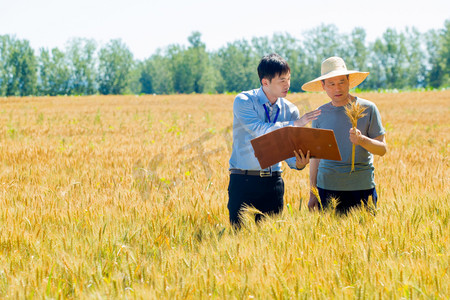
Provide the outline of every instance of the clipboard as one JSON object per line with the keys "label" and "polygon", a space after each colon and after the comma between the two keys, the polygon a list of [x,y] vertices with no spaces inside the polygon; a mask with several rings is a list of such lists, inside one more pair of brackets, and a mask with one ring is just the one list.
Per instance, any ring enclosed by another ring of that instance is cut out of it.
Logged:
{"label": "clipboard", "polygon": [[288,126],[273,131],[251,140],[253,149],[262,169],[264,169],[288,158],[295,156],[294,150],[301,149],[305,156],[309,149],[311,158],[334,160],[338,161],[342,160],[333,130],[302,127],[296,127]]}

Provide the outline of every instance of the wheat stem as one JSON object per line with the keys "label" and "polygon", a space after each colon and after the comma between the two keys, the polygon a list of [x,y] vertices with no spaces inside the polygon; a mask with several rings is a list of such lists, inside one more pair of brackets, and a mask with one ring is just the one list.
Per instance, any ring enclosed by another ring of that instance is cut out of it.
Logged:
{"label": "wheat stem", "polygon": [[[356,130],[357,126],[357,121],[361,118],[365,116],[366,114],[362,113],[366,110],[366,107],[361,106],[360,104],[355,102],[351,102],[351,105],[349,105],[345,106],[345,112],[349,119],[351,123],[354,130]],[[353,144],[352,147],[352,161],[350,173],[354,171],[355,171],[354,165],[355,163],[355,144]]]}

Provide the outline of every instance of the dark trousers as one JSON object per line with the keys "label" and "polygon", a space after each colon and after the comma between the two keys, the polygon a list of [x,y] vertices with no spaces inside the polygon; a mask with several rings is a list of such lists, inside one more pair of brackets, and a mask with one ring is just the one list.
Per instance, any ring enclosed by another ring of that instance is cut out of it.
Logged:
{"label": "dark trousers", "polygon": [[[248,175],[230,174],[230,178],[228,190],[229,199],[228,206],[230,222],[235,228],[239,228],[241,224],[241,214],[244,207],[249,206],[253,207],[265,214],[274,214],[281,213],[283,208],[284,182],[281,176],[265,177],[254,176]],[[261,214],[255,214],[255,221],[258,222],[262,216]]]}
{"label": "dark trousers", "polygon": [[336,211],[340,213],[346,213],[352,208],[360,207],[362,202],[367,207],[369,196],[372,196],[372,202],[375,208],[377,201],[377,196],[376,189],[374,188],[366,190],[346,191],[340,191],[328,190],[317,187],[319,194],[324,209],[331,206],[331,198],[337,199],[338,203],[336,207]]}

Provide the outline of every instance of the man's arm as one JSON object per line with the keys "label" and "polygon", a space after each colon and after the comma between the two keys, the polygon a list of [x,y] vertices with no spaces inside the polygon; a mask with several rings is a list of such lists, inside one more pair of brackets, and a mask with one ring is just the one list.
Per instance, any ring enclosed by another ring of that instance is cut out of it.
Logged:
{"label": "man's arm", "polygon": [[251,100],[245,95],[239,94],[235,99],[233,109],[234,116],[240,125],[242,130],[243,129],[252,135],[252,137],[257,137],[264,134],[276,129],[277,129],[287,125],[283,123],[287,123],[289,122],[280,123],[282,122],[272,123],[266,122],[259,117],[258,113]]}
{"label": "man's arm", "polygon": [[376,155],[383,156],[387,151],[387,144],[385,140],[385,135],[381,135],[373,139],[363,135],[361,133],[358,129],[354,130],[352,127],[350,130],[350,140],[353,144],[358,145],[362,147],[371,153]]}
{"label": "man's arm", "polygon": [[319,204],[318,200],[312,191],[313,188],[317,188],[317,176],[320,159],[310,159],[310,186],[311,188],[310,193],[310,197],[309,201],[308,206],[310,210],[318,209]]}
{"label": "man's arm", "polygon": [[305,126],[312,121],[317,119],[317,118],[321,113],[322,112],[318,109],[316,109],[314,110],[304,114],[302,117],[297,120],[294,121],[294,126],[299,127],[303,127]]}

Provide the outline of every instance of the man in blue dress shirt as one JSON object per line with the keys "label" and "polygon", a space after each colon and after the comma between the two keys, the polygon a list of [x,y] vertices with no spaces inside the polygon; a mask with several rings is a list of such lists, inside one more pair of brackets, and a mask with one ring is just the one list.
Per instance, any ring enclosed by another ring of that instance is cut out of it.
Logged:
{"label": "man in blue dress shirt", "polygon": [[[230,178],[228,190],[229,198],[228,206],[230,221],[235,228],[239,228],[241,224],[241,212],[247,206],[255,208],[264,214],[276,214],[281,212],[283,208],[284,182],[281,176],[281,162],[262,170],[250,142],[252,139],[277,129],[287,126],[304,126],[318,117],[321,111],[315,110],[300,117],[297,107],[285,99],[290,87],[290,68],[287,62],[277,54],[270,54],[262,58],[258,66],[258,73],[261,84],[260,88],[240,93],[234,100],[233,111],[233,143],[232,154],[229,162],[230,166]],[[294,152],[292,158],[285,160],[291,169],[302,170],[309,162],[309,152],[304,155],[301,150]],[[257,213],[255,220],[260,220],[262,215]]]}

